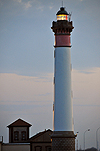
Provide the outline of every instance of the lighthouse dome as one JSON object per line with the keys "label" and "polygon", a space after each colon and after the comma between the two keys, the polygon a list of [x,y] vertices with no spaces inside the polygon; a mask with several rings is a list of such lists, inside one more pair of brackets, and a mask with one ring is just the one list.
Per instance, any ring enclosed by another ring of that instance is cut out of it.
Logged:
{"label": "lighthouse dome", "polygon": [[66,12],[64,7],[61,7],[59,11],[58,11],[56,15],[58,15],[63,14],[68,15],[67,10]]}
{"label": "lighthouse dome", "polygon": [[59,11],[58,11],[56,15],[57,15],[57,20],[68,20],[68,15],[69,15],[65,9],[64,7],[61,7]]}

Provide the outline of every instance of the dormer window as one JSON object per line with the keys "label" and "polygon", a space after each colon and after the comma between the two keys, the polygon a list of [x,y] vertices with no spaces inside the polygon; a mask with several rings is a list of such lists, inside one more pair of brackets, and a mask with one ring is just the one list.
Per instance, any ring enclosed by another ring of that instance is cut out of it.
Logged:
{"label": "dormer window", "polygon": [[23,143],[27,141],[29,138],[29,127],[31,127],[31,124],[27,123],[28,122],[21,120],[23,119],[19,119],[7,126],[9,129],[9,143],[19,143],[23,142]]}

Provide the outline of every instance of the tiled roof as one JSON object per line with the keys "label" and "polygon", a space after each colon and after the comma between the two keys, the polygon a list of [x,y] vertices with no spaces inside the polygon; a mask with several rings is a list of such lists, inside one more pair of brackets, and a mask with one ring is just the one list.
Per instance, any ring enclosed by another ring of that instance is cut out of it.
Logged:
{"label": "tiled roof", "polygon": [[29,140],[36,140],[34,139],[38,138],[44,134],[48,132],[52,133],[53,131],[49,129],[38,133],[30,138]]}
{"label": "tiled roof", "polygon": [[18,126],[19,128],[19,126],[24,127],[31,127],[32,125],[21,119],[19,119],[7,126],[9,128],[10,127],[14,127]]}

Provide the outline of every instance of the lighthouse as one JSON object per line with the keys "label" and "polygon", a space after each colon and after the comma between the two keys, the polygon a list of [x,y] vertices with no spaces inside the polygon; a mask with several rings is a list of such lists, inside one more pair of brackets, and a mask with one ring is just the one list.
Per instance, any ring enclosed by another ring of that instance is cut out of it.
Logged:
{"label": "lighthouse", "polygon": [[71,33],[73,29],[72,21],[70,21],[70,14],[66,11],[64,7],[61,7],[59,11],[58,11],[56,15],[57,17],[57,21],[53,21],[52,23],[52,27],[51,28],[54,33],[55,39],[55,43],[54,48],[55,46],[54,55],[54,79],[54,95],[53,114],[54,112],[53,122],[54,128],[52,136],[51,135],[52,141],[52,151],[75,151],[75,138],[73,126],[73,110],[72,99],[71,80],[71,41],[70,39]]}

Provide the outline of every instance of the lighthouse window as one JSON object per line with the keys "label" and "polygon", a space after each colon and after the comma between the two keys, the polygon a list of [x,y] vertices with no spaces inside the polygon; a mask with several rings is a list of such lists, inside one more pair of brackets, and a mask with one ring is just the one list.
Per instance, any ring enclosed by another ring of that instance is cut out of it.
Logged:
{"label": "lighthouse window", "polygon": [[67,20],[67,15],[61,14],[62,15],[57,15],[57,20]]}

